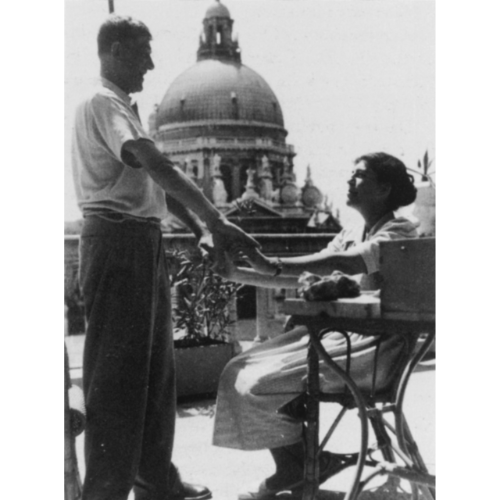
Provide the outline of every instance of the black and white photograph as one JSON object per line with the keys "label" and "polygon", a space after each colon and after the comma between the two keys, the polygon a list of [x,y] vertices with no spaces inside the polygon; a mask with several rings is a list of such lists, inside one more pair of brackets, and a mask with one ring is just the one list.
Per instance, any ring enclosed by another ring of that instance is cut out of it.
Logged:
{"label": "black and white photograph", "polygon": [[2,89],[7,157],[4,170],[2,269],[2,377],[5,472],[4,497],[76,500],[430,500],[437,498],[495,498],[497,323],[498,153],[494,151],[498,136],[497,13],[483,2],[432,0],[70,0],[39,2],[10,3],[2,31],[4,54]]}
{"label": "black and white photograph", "polygon": [[53,2],[7,2],[2,30],[2,105],[6,153],[2,175],[2,363],[3,495],[9,498],[83,500],[309,500],[430,499],[495,498],[498,442],[496,391],[498,356],[498,151],[500,96],[498,8],[494,2],[462,0],[67,0]]}
{"label": "black and white photograph", "polygon": [[436,498],[435,419],[435,248],[436,239],[435,2],[431,0],[314,1],[298,0],[247,1],[243,0],[99,1],[65,0],[64,135],[64,273],[65,352],[64,477],[65,500],[144,500],[397,499],[430,500]]}

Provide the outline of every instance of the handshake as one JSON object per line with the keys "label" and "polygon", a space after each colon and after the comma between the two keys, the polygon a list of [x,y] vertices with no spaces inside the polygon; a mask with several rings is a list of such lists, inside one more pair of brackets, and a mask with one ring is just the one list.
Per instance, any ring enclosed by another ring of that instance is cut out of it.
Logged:
{"label": "handshake", "polygon": [[[238,274],[240,274],[236,265],[237,262],[244,262],[250,265],[257,274],[268,276],[276,276],[280,273],[281,267],[281,259],[268,257],[261,253],[259,243],[248,235],[238,227],[226,220],[222,220],[220,228],[212,233],[206,232],[199,238],[198,245],[204,254],[209,256],[212,263],[212,270],[222,277],[229,280],[236,280]],[[249,270],[248,266],[244,269]]]}
{"label": "handshake", "polygon": [[228,247],[214,245],[216,246],[209,247],[200,243],[200,247],[208,254],[212,262],[212,270],[222,277],[229,280],[235,280],[237,273],[237,267],[236,263],[244,262],[250,265],[256,271],[262,274],[275,274],[277,267],[269,258],[262,254],[258,248],[254,247],[249,247],[243,248],[236,246]]}

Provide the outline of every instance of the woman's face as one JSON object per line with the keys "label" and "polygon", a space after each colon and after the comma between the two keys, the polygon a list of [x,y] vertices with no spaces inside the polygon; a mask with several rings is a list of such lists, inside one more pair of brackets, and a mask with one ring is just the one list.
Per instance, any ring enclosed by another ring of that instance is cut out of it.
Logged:
{"label": "woman's face", "polygon": [[376,174],[367,167],[363,160],[356,164],[350,180],[348,182],[348,186],[347,205],[354,208],[369,208],[375,204],[385,201],[389,194],[390,188],[387,184],[380,183],[377,179]]}

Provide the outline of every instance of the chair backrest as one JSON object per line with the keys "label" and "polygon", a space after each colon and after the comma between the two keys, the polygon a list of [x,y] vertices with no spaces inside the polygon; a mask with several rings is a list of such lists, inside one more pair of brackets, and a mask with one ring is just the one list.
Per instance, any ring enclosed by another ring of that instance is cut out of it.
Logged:
{"label": "chair backrest", "polygon": [[380,242],[380,273],[382,277],[381,298],[381,310],[383,316],[407,317],[411,316],[421,319],[434,319],[435,311],[435,238],[412,239]]}

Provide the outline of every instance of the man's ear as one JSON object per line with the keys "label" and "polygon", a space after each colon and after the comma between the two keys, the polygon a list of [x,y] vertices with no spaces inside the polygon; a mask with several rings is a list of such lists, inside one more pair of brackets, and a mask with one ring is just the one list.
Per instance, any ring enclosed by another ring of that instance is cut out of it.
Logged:
{"label": "man's ear", "polygon": [[110,50],[110,52],[113,57],[120,58],[122,53],[122,46],[120,42],[116,41],[112,43]]}

